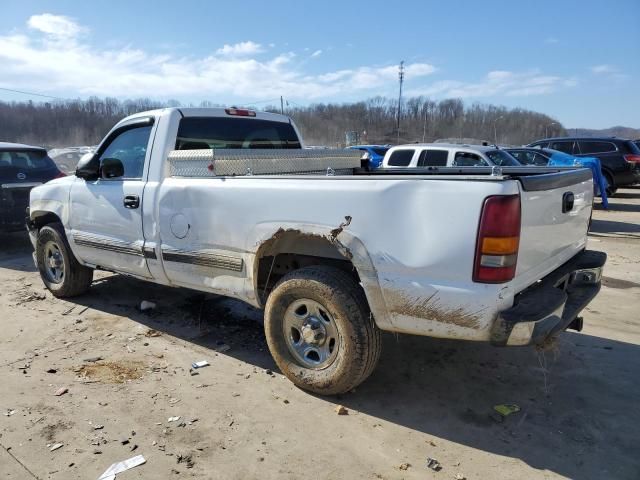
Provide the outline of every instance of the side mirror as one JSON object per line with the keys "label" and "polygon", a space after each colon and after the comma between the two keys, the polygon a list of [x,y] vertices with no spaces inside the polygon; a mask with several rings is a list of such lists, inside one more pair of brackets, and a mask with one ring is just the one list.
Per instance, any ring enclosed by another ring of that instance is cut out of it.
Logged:
{"label": "side mirror", "polygon": [[86,180],[95,180],[99,178],[99,160],[97,156],[92,153],[87,153],[82,156],[77,165],[75,174],[78,178],[82,178]]}
{"label": "side mirror", "polygon": [[121,160],[116,158],[102,158],[101,173],[101,177],[107,179],[122,177],[124,176],[124,168],[123,164]]}

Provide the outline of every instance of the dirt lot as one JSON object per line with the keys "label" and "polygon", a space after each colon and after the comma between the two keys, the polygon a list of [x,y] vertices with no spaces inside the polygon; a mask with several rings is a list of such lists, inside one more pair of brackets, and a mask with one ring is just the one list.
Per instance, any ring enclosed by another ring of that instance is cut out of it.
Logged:
{"label": "dirt lot", "polygon": [[[529,479],[533,478],[640,479],[640,376],[640,188],[624,190],[611,201],[612,211],[595,211],[590,247],[609,253],[603,289],[584,314],[585,327],[582,333],[566,332],[556,350],[540,354],[531,348],[499,349],[484,345],[386,334],[382,360],[371,378],[354,392],[340,398],[320,398],[298,390],[278,373],[267,349],[260,323],[262,313],[228,299],[147,284],[120,276],[99,273],[89,294],[70,301],[56,300],[45,290],[32,264],[27,235],[0,235],[0,316],[3,328],[0,343],[0,479],[97,479],[110,464],[142,453],[148,463],[118,475],[118,479],[299,479],[456,479]],[[518,404],[522,409],[500,422],[492,415],[492,406],[504,403]],[[143,299],[157,302],[157,309],[148,315],[135,309]],[[191,362],[207,359],[212,364],[190,375]],[[438,473],[425,467],[427,456],[438,460],[443,467]],[[344,404],[350,414],[338,416],[333,409]],[[61,387],[69,388],[66,394],[54,396]],[[50,452],[56,442],[64,446]]]}

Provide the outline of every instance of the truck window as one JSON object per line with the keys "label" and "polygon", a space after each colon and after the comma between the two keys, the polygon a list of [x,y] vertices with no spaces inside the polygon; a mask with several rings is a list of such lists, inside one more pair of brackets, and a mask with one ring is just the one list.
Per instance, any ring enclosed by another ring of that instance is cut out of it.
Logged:
{"label": "truck window", "polygon": [[486,152],[487,157],[497,166],[518,166],[519,164],[512,155],[502,150],[494,150]]}
{"label": "truck window", "polygon": [[176,150],[187,150],[216,148],[235,149],[301,149],[300,141],[292,125],[288,123],[251,118],[233,117],[187,117],[180,120],[176,143]]}
{"label": "truck window", "polygon": [[476,154],[468,152],[462,152],[458,151],[455,154],[453,165],[466,167],[469,166],[487,166],[486,161]]}
{"label": "truck window", "polygon": [[580,154],[592,154],[612,152],[616,152],[617,150],[615,144],[611,142],[597,141],[579,141]]}
{"label": "truck window", "polygon": [[448,157],[448,150],[436,150],[428,149],[422,151],[418,160],[418,167],[433,166],[446,166]]}
{"label": "truck window", "polygon": [[128,129],[121,133],[109,143],[100,156],[100,161],[106,158],[114,158],[120,160],[124,167],[124,176],[121,178],[130,179],[134,179],[141,178],[144,167],[146,152],[152,127],[150,126],[145,126]]}
{"label": "truck window", "polygon": [[574,142],[572,141],[556,141],[550,143],[550,147],[549,148],[563,152],[569,154],[573,154],[573,150]]}
{"label": "truck window", "polygon": [[411,149],[401,149],[393,151],[390,157],[388,162],[388,166],[392,166],[403,167],[409,166],[414,154],[415,150]]}

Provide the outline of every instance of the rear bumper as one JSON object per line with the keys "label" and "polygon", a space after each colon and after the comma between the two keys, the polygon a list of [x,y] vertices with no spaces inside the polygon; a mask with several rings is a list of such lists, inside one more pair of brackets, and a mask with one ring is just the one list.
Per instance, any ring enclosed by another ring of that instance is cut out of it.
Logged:
{"label": "rear bumper", "polygon": [[536,345],[541,344],[551,337],[568,328],[581,329],[582,321],[578,315],[600,291],[602,270],[606,260],[606,254],[602,252],[586,250],[581,252],[537,283],[516,296],[514,306],[499,313],[491,331],[491,343],[498,346]]}

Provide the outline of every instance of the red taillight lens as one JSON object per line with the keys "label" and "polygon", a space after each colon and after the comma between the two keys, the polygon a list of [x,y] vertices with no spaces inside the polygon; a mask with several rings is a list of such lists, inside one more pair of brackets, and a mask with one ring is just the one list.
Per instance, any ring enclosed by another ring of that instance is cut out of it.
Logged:
{"label": "red taillight lens", "polygon": [[224,111],[229,115],[253,117],[257,116],[256,115],[256,112],[251,110],[245,109],[228,108]]}
{"label": "red taillight lens", "polygon": [[629,155],[624,155],[625,162],[626,161],[630,163],[640,163],[640,155],[635,154],[631,154]]}
{"label": "red taillight lens", "polygon": [[473,275],[473,281],[481,283],[503,283],[514,279],[516,269],[521,223],[521,208],[519,195],[510,195],[506,196],[491,196],[486,198],[482,210],[478,232]]}

